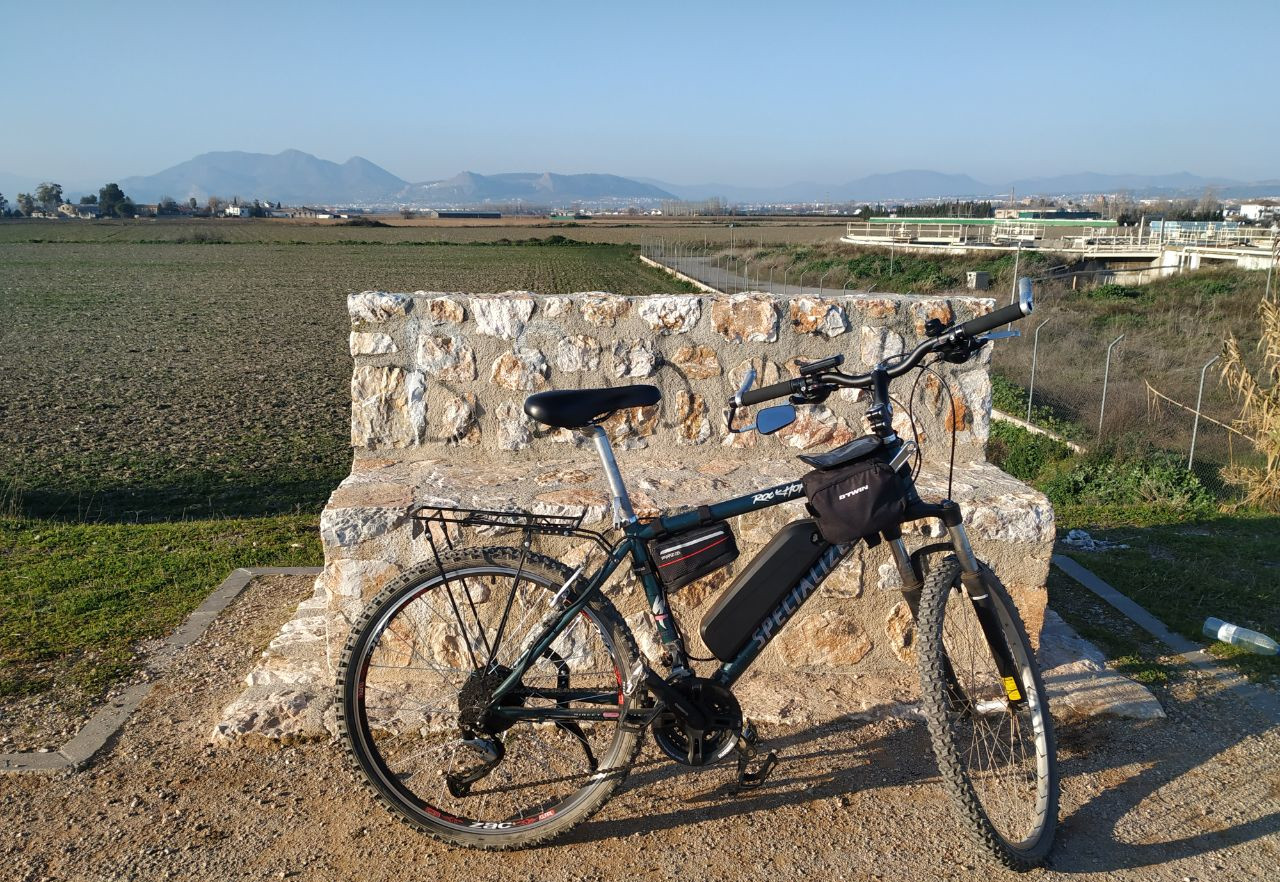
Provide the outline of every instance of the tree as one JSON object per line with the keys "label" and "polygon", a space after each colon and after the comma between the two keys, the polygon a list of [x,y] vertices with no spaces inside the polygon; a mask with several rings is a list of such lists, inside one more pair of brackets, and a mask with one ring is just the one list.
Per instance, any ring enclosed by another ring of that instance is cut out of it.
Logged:
{"label": "tree", "polygon": [[177,214],[177,203],[172,197],[166,196],[162,196],[157,205],[156,211],[157,215],[164,215]]}
{"label": "tree", "polygon": [[98,196],[93,194],[82,195],[79,201],[79,204],[84,205],[96,205],[98,202]]}
{"label": "tree", "polygon": [[62,185],[50,182],[43,182],[36,188],[35,199],[47,212],[53,213],[62,202]]}
{"label": "tree", "polygon": [[208,196],[207,205],[210,214],[216,215],[226,203],[220,196]]}
{"label": "tree", "polygon": [[6,216],[8,207],[8,202],[1,192],[0,195],[0,216]]}
{"label": "tree", "polygon": [[35,209],[35,200],[30,194],[24,193],[19,193],[17,197],[17,203],[19,212],[23,215],[29,217],[32,215]]}
{"label": "tree", "polygon": [[135,213],[134,203],[123,192],[117,183],[112,182],[107,184],[99,190],[98,202],[102,216],[133,217]]}
{"label": "tree", "polygon": [[195,210],[198,204],[197,199],[193,196],[188,199],[188,205],[190,209]]}

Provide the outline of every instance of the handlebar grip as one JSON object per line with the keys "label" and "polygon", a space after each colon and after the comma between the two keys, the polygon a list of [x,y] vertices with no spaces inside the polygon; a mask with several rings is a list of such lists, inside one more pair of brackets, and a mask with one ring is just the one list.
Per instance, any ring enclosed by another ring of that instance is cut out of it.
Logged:
{"label": "handlebar grip", "polygon": [[792,379],[748,391],[741,396],[741,406],[747,406],[778,398],[792,394],[794,388]]}
{"label": "handlebar grip", "polygon": [[1028,302],[1025,308],[1023,303],[1014,303],[959,325],[957,329],[969,337],[973,337],[1020,319],[1032,311]]}

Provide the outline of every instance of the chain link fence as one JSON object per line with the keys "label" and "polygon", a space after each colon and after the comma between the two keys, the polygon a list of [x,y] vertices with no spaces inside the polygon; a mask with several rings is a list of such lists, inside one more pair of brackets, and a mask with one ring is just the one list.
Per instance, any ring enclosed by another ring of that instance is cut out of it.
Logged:
{"label": "chain link fence", "polygon": [[[1205,335],[1204,324],[1215,316],[1189,315],[1178,317],[1180,336],[1155,344],[1118,314],[1113,322],[1105,318],[1082,332],[1080,315],[1055,304],[1054,286],[1064,291],[1098,283],[1089,273],[1076,273],[1049,281],[1032,320],[1023,324],[1021,337],[994,343],[992,373],[1027,393],[1014,415],[1086,449],[1113,443],[1120,454],[1162,451],[1168,462],[1189,470],[1216,498],[1230,503],[1242,494],[1223,477],[1234,467],[1260,464],[1261,457],[1234,422],[1240,407],[1220,380],[1221,340]],[[746,234],[736,241],[721,243],[647,241],[641,251],[647,258],[724,293],[766,291],[782,296],[813,296],[854,292],[826,285],[828,279],[816,271],[803,274],[750,259],[750,249],[765,246]],[[1137,275],[1132,281],[1139,284],[1148,280]],[[1109,281],[1113,271],[1101,271]]]}

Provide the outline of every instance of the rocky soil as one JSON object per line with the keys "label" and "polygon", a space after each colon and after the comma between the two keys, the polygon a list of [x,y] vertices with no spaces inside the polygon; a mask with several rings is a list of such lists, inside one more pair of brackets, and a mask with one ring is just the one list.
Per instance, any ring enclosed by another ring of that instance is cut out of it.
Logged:
{"label": "rocky soil", "polygon": [[[602,812],[559,843],[532,851],[494,855],[450,849],[395,823],[363,789],[333,744],[318,742],[271,750],[218,750],[206,743],[213,719],[236,694],[253,661],[310,586],[310,580],[273,577],[256,580],[163,679],[106,752],[87,770],[50,776],[0,777],[0,865],[14,882],[43,880],[280,879],[316,880],[432,878],[477,880],[694,879],[969,879],[1001,875],[971,848],[939,785],[922,724],[911,720],[846,718],[815,728],[777,728],[764,733],[784,759],[766,788],[744,797],[727,797],[728,766],[690,774],[647,751],[624,789]],[[1163,721],[1064,724],[1059,735],[1064,787],[1060,839],[1049,870],[1031,874],[1043,879],[1246,880],[1268,877],[1280,863],[1280,731],[1190,674],[1163,696],[1170,717]]]}

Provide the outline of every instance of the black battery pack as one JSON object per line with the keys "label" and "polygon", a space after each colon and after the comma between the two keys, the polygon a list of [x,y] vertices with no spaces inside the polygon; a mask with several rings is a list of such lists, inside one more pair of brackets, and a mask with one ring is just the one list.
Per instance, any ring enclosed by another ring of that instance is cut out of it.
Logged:
{"label": "black battery pack", "polygon": [[778,533],[741,572],[707,612],[699,627],[704,645],[721,661],[732,660],[747,643],[756,629],[811,569],[831,546],[821,535],[814,520],[805,518],[785,525]]}

